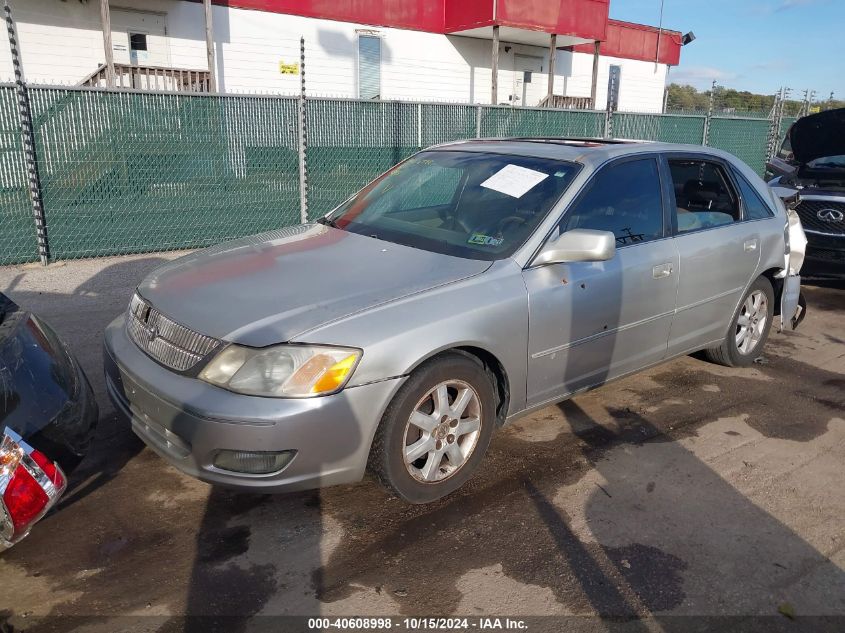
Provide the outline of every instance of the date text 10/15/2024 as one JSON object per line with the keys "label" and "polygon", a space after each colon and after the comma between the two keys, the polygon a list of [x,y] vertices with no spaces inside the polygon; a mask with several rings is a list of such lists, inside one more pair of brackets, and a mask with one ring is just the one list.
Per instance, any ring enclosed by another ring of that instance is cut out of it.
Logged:
{"label": "date text 10/15/2024", "polygon": [[308,618],[308,628],[312,630],[388,630],[411,631],[433,630],[456,631],[485,630],[511,630],[522,631],[527,630],[528,626],[524,620],[494,617],[461,618],[419,617],[396,618],[386,617],[343,617],[339,618]]}

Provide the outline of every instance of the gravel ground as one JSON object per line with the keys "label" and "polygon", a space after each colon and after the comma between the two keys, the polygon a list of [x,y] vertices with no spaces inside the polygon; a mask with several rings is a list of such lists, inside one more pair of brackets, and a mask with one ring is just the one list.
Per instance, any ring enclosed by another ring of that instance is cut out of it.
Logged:
{"label": "gravel ground", "polygon": [[[498,433],[478,475],[459,492],[431,506],[410,506],[390,496],[373,481],[314,492],[275,496],[242,495],[210,487],[180,474],[145,448],[116,416],[103,391],[100,339],[104,326],[125,307],[134,285],[155,265],[178,254],[165,254],[0,268],[0,290],[47,319],[71,345],[93,383],[102,412],[97,442],[73,478],[71,492],[25,541],[0,556],[0,631],[34,628],[112,630],[133,615],[149,629],[171,630],[183,615],[243,616],[262,615],[598,615],[626,618],[637,615],[762,616],[845,616],[845,289],[807,286],[808,315],[799,332],[772,335],[761,362],[748,369],[725,369],[688,356],[532,414]],[[225,630],[247,630],[247,621],[231,620]]]}

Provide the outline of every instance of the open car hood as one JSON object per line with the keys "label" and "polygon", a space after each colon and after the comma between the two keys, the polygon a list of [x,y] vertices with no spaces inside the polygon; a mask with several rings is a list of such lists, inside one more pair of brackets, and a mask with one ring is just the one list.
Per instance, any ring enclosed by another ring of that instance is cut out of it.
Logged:
{"label": "open car hood", "polygon": [[792,152],[795,160],[802,164],[806,164],[816,159],[831,156],[845,155],[845,108],[841,108],[822,112],[798,119],[792,126],[789,132]]}

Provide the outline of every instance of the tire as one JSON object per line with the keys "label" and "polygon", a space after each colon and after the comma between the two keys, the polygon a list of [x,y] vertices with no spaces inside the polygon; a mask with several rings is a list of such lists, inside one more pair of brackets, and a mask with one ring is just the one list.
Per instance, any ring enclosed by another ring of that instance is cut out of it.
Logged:
{"label": "tire", "polygon": [[[387,488],[409,503],[420,504],[432,502],[449,494],[464,484],[478,467],[488,447],[496,422],[496,392],[489,375],[482,363],[474,357],[457,352],[450,352],[426,362],[413,372],[391,401],[376,432],[369,458],[369,468]],[[444,389],[446,406],[442,406]]]}
{"label": "tire", "polygon": [[[772,325],[774,314],[774,293],[770,281],[764,277],[759,277],[747,290],[732,320],[725,338],[719,347],[705,350],[705,356],[712,362],[730,367],[742,367],[751,365],[760,354],[766,342]],[[755,312],[753,308],[755,300],[760,297],[765,298],[765,306],[759,306]],[[741,328],[746,328],[745,337],[741,332]]]}

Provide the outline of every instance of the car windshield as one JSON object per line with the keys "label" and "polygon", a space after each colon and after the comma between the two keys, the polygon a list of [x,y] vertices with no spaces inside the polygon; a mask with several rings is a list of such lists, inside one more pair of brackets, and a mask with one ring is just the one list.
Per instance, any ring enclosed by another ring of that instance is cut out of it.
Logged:
{"label": "car windshield", "polygon": [[475,152],[435,150],[418,153],[374,181],[327,216],[321,222],[349,231],[408,246],[471,259],[492,260],[508,257],[523,244],[567,188],[580,167],[575,163],[533,157]]}

